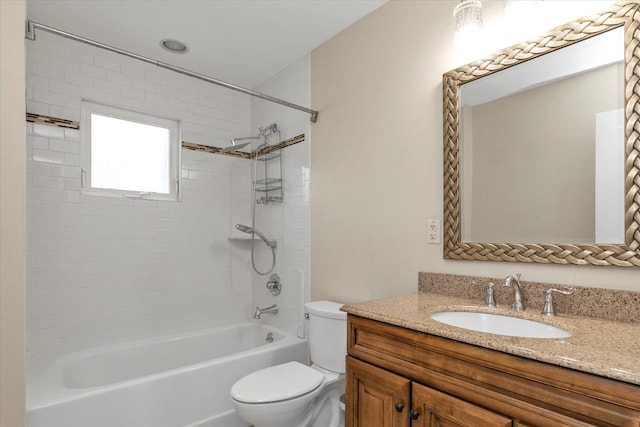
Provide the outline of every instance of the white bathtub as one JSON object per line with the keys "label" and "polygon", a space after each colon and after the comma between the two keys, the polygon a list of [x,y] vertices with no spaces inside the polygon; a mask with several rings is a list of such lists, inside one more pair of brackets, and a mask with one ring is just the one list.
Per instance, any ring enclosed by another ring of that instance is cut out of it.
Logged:
{"label": "white bathtub", "polygon": [[[242,324],[76,352],[48,363],[32,362],[28,368],[27,391],[27,427],[176,427],[180,426],[201,427],[247,427],[235,413],[229,394],[232,384],[244,375],[257,369],[294,360],[306,363],[308,359],[308,349],[305,341],[277,329],[255,323]],[[273,343],[266,340],[268,332],[273,335]]]}

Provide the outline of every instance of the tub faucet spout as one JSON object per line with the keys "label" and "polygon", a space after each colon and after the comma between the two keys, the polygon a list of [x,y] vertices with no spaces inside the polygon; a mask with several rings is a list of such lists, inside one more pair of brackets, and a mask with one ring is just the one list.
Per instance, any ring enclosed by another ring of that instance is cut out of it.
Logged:
{"label": "tub faucet spout", "polygon": [[262,314],[269,313],[274,315],[278,313],[278,307],[275,303],[271,306],[263,309],[256,307],[256,311],[254,315],[255,320],[256,319],[260,319]]}

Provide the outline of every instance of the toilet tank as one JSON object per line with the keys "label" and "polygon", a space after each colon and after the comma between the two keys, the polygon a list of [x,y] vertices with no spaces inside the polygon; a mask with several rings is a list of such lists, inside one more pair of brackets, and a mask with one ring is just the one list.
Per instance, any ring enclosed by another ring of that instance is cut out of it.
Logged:
{"label": "toilet tank", "polygon": [[345,373],[346,339],[347,328],[346,321],[347,313],[340,311],[342,304],[329,301],[313,301],[305,304],[306,311],[309,317],[308,330],[308,337],[310,352],[311,362],[316,365],[327,370],[339,373]]}

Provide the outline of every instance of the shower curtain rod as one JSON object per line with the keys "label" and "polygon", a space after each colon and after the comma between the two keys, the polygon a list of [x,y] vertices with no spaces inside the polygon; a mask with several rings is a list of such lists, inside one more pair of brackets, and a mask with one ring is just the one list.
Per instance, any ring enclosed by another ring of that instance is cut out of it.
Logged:
{"label": "shower curtain rod", "polygon": [[143,56],[118,48],[73,34],[45,25],[33,21],[27,20],[25,38],[34,41],[36,40],[35,30],[38,29],[60,36],[106,50],[154,65],[169,70],[214,84],[239,92],[271,102],[302,111],[311,115],[310,121],[314,123],[317,121],[318,111],[314,110],[268,95],[206,76],[198,73]]}

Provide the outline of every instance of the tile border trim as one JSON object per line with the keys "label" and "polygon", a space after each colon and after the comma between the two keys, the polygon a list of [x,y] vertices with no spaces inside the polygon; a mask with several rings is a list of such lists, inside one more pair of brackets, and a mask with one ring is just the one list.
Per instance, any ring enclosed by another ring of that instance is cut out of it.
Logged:
{"label": "tile border trim", "polygon": [[[250,152],[234,151],[223,153],[222,148],[200,144],[182,141],[181,145],[183,149],[230,156],[239,158],[250,159],[270,153],[287,147],[305,141],[305,134],[301,134],[274,145],[269,146],[257,151]],[[77,121],[73,121],[55,117],[30,113],[26,112],[26,122],[69,129],[80,130],[80,123]]]}
{"label": "tile border trim", "polygon": [[47,125],[52,126],[59,127],[67,129],[74,129],[79,130],[81,124],[77,121],[73,121],[49,116],[30,113],[26,112],[26,121],[32,123]]}

